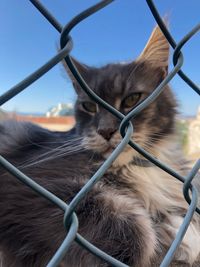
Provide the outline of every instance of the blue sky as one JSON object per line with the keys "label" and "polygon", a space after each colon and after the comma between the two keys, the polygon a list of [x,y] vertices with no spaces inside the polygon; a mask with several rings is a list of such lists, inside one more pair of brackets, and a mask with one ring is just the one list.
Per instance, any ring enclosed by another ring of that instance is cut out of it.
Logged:
{"label": "blue sky", "polygon": [[[98,66],[111,62],[128,61],[137,57],[143,48],[155,24],[155,22],[148,8],[145,0],[117,0],[106,8],[95,14],[80,24],[72,31],[71,35],[74,41],[74,47],[71,54],[86,64]],[[0,93],[1,94],[6,91],[19,82],[55,55],[59,38],[59,34],[40,14],[28,0],[0,0]],[[65,76],[60,64],[59,64],[20,94],[2,106],[5,110],[23,112],[46,112],[50,107],[55,105],[60,102],[71,102],[75,100],[75,95],[70,82]],[[158,0],[154,2],[162,15],[169,14],[170,20],[170,30],[177,42],[193,27],[200,22],[200,1],[194,0],[187,1],[173,0],[164,1]],[[60,0],[43,0],[42,2],[55,16],[60,22],[64,25],[74,16],[97,1],[91,0],[70,0],[66,1]],[[200,103],[200,97],[194,92],[177,76],[171,83],[178,100],[180,107],[180,111],[185,115],[194,115]],[[183,69],[197,84],[200,84],[200,34],[197,34],[183,49],[185,59]]]}

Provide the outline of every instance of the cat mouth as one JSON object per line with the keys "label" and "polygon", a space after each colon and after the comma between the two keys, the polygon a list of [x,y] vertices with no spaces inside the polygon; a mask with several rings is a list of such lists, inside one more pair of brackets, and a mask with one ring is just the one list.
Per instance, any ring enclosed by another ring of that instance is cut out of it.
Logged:
{"label": "cat mouth", "polygon": [[107,158],[114,150],[116,147],[112,146],[108,146],[102,151],[102,155]]}
{"label": "cat mouth", "polygon": [[[114,151],[119,144],[117,144],[113,145],[115,144],[110,145],[112,144],[107,144],[107,146],[106,146],[102,149],[101,154],[106,158]],[[123,153],[124,151],[125,153],[129,151],[131,149],[129,145],[128,145],[123,149]]]}
{"label": "cat mouth", "polygon": [[110,153],[116,148],[112,147],[107,147],[109,148],[105,148],[107,149],[102,152],[104,153]]}

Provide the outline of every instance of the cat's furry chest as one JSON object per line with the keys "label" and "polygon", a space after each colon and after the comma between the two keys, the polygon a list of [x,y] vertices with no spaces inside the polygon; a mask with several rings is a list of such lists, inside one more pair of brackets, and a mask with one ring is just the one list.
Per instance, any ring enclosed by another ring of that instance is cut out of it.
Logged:
{"label": "cat's furry chest", "polygon": [[176,207],[187,208],[187,203],[185,206],[185,200],[182,194],[182,183],[178,181],[178,180],[171,176],[161,169],[154,165],[144,166],[135,165],[135,164],[131,162],[121,166],[112,166],[108,172],[113,174],[116,178],[115,179],[114,184],[122,184],[121,188],[125,186],[126,187],[143,202],[144,207],[152,214],[162,211],[171,212],[175,206]]}

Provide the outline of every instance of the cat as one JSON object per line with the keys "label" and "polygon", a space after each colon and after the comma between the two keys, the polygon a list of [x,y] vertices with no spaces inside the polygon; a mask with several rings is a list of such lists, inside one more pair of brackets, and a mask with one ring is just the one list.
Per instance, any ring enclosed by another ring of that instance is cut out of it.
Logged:
{"label": "cat", "polygon": [[[182,193],[182,183],[157,167],[149,163],[128,145],[114,162],[101,179],[85,197],[75,210],[79,220],[79,233],[90,242],[107,253],[129,266],[142,267],[159,266],[163,258],[171,244],[186,212],[188,207]],[[76,124],[73,129],[67,132],[53,132],[27,122],[6,121],[0,123],[0,154],[39,184],[66,202],[69,203],[110,154],[122,138],[119,132],[120,120],[99,105],[93,102],[81,89],[67,67],[65,66],[68,73],[72,80],[77,96],[75,107]],[[0,167],[0,250],[2,254],[3,267],[42,267],[46,265],[62,242],[66,234],[63,224],[63,211],[38,194]],[[99,68],[87,66],[72,58],[75,65],[89,86],[102,98],[121,112],[126,114],[145,99],[160,83],[168,74],[169,45],[158,25],[153,31],[143,51],[134,62],[109,64]],[[132,139],[150,153],[183,175],[187,174],[188,170],[187,163],[177,145],[175,131],[175,117],[177,113],[177,106],[175,98],[169,86],[168,85],[157,99],[132,120],[134,131]],[[181,244],[173,259],[171,266],[194,266],[200,252],[200,230],[198,216],[195,215]],[[111,265],[94,256],[74,242],[67,253],[60,266],[71,267],[107,267]]]}

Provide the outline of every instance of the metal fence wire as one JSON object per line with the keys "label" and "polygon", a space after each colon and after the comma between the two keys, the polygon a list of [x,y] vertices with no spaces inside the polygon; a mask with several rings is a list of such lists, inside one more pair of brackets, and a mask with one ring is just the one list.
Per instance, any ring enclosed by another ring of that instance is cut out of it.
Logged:
{"label": "metal fence wire", "polygon": [[64,217],[64,225],[66,228],[66,236],[63,242],[48,264],[47,267],[54,267],[59,264],[67,252],[72,242],[76,242],[85,249],[113,266],[120,267],[125,267],[126,265],[110,256],[93,245],[78,234],[78,219],[74,210],[79,203],[84,197],[100,179],[113,162],[119,155],[127,144],[129,145],[152,163],[183,183],[183,192],[185,199],[189,204],[187,212],[177,234],[160,266],[165,267],[169,265],[173,258],[174,253],[179,246],[190,223],[195,212],[200,214],[200,210],[197,206],[198,195],[197,190],[191,182],[200,168],[200,158],[196,163],[187,177],[184,177],[163,163],[159,161],[131,140],[131,136],[134,128],[130,121],[135,116],[155,100],[164,89],[171,79],[177,74],[200,96],[200,89],[181,69],[183,62],[183,56],[181,49],[190,39],[194,35],[200,30],[200,24],[197,25],[177,44],[163,22],[152,0],[145,0],[148,6],[157,23],[173,49],[173,61],[174,67],[167,76],[156,89],[152,92],[150,96],[125,116],[100,98],[93,92],[85,82],[77,70],[72,61],[69,54],[73,46],[72,38],[69,36],[72,29],[85,19],[115,1],[113,0],[103,0],[74,17],[68,24],[62,26],[50,12],[37,0],[29,0],[60,34],[60,44],[61,50],[45,64],[38,69],[22,81],[0,96],[0,106],[22,91],[47,72],[58,63],[64,59],[74,77],[85,92],[95,101],[114,115],[121,120],[120,131],[123,138],[121,142],[109,157],[87,183],[78,193],[73,199],[69,205],[39,185],[16,168],[4,158],[0,155],[0,165],[18,179],[30,187],[39,194],[59,207],[63,211]]}

